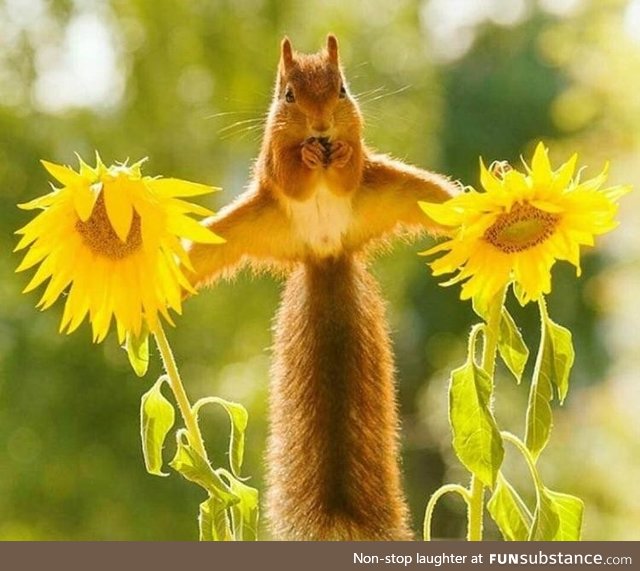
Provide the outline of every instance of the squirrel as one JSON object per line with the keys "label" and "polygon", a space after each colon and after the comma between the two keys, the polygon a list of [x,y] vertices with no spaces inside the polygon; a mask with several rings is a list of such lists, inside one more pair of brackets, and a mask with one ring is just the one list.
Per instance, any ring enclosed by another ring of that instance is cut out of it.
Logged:
{"label": "squirrel", "polygon": [[405,231],[443,231],[421,211],[417,201],[442,202],[457,193],[458,186],[446,178],[369,150],[362,140],[363,121],[359,106],[349,91],[340,62],[336,36],[328,34],[325,48],[315,54],[296,53],[287,37],[282,40],[276,83],[261,148],[247,191],[204,224],[227,241],[221,245],[192,244],[189,254],[193,269],[188,277],[196,289],[232,275],[245,262],[288,274],[274,329],[274,353],[270,394],[270,430],[267,448],[267,515],[274,538],[286,540],[403,540],[412,538],[399,463],[399,421],[395,395],[393,358],[383,302],[376,282],[365,267],[370,245]]}

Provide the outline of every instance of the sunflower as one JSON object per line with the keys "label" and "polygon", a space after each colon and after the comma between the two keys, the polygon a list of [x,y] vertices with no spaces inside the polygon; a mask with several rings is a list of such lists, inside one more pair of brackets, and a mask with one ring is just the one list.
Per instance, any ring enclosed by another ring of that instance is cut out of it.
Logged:
{"label": "sunflower", "polygon": [[142,161],[129,166],[125,163],[106,167],[96,153],[96,167],[90,167],[79,158],[80,165],[78,173],[69,167],[41,161],[45,168],[62,186],[45,195],[18,206],[26,210],[41,209],[40,213],[16,233],[22,236],[15,250],[29,249],[16,271],[23,271],[40,264],[24,292],[28,292],[49,280],[38,306],[43,310],[49,307],[68,289],[60,330],[71,334],[87,316],[91,323],[94,342],[103,341],[115,316],[119,340],[123,342],[127,333],[139,336],[144,326],[154,333],[159,328],[159,314],[173,325],[168,309],[181,313],[182,290],[194,291],[180,268],[192,268],[180,237],[207,244],[224,241],[191,218],[191,214],[205,216],[211,214],[207,209],[180,199],[212,192],[213,187],[171,178],[152,178],[141,174]]}
{"label": "sunflower", "polygon": [[462,282],[461,299],[473,298],[487,302],[509,283],[514,282],[519,288],[522,304],[537,299],[551,291],[551,269],[556,260],[565,260],[574,265],[580,275],[580,247],[594,245],[594,236],[605,233],[616,227],[617,200],[631,189],[628,185],[600,189],[607,177],[607,165],[597,177],[581,182],[579,174],[574,177],[577,155],[573,156],[555,171],[551,167],[546,146],[538,143],[530,167],[525,163],[526,173],[520,172],[501,162],[490,171],[480,160],[482,192],[471,189],[441,204],[421,203],[422,210],[435,221],[452,229],[451,238],[423,253],[429,255],[447,252],[430,264],[434,275],[456,273],[445,285]]}

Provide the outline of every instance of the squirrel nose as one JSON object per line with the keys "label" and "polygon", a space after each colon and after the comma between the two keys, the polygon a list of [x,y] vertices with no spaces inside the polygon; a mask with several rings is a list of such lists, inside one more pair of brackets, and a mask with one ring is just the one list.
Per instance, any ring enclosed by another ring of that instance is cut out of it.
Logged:
{"label": "squirrel nose", "polygon": [[311,121],[310,127],[313,132],[315,136],[321,137],[323,136],[327,136],[332,126],[332,124],[330,120],[323,118],[316,118]]}

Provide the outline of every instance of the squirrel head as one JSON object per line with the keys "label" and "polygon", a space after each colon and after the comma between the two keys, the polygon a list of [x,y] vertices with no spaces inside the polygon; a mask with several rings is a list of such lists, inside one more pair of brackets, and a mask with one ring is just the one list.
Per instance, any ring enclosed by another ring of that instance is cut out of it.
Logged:
{"label": "squirrel head", "polygon": [[282,40],[278,75],[272,108],[272,128],[283,136],[292,138],[301,142],[310,137],[321,137],[359,140],[362,124],[360,112],[356,102],[349,93],[340,64],[337,39],[334,35],[328,34],[325,48],[314,54],[301,54],[293,50],[290,40],[286,37]]}

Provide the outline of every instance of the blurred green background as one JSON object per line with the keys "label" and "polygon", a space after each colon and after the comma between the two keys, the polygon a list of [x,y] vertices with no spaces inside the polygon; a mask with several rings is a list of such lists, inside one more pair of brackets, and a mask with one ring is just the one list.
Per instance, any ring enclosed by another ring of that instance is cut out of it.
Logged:
{"label": "blurred green background", "polygon": [[[196,512],[202,494],[175,474],[163,480],[145,473],[138,436],[139,398],[160,371],[156,353],[148,377],[135,379],[113,334],[102,345],[93,345],[87,324],[70,337],[57,335],[62,303],[42,314],[34,308],[39,293],[20,294],[29,276],[13,274],[18,263],[13,232],[31,217],[14,206],[48,191],[48,180],[39,158],[75,165],[74,150],[89,160],[97,148],[106,162],[150,156],[146,173],[185,178],[224,187],[224,191],[203,200],[216,209],[242,191],[261,138],[261,121],[269,103],[281,37],[286,33],[301,51],[316,51],[329,30],[337,34],[351,91],[360,95],[368,143],[382,151],[475,185],[479,158],[518,161],[540,138],[550,145],[555,165],[576,151],[592,176],[610,158],[612,183],[640,183],[640,0],[403,0],[373,3],[362,0],[303,2],[267,0],[0,0],[0,540],[196,540]],[[585,498],[584,539],[640,539],[639,343],[637,333],[640,235],[637,220],[639,192],[623,198],[620,228],[600,241],[597,253],[586,255],[580,281],[565,263],[555,267],[551,315],[574,332],[577,355],[571,390],[540,464],[549,487]],[[452,454],[446,416],[447,373],[464,359],[466,333],[474,318],[468,304],[457,301],[458,290],[439,287],[416,252],[430,243],[426,238],[416,245],[403,244],[371,263],[386,296],[396,355],[403,431],[403,467],[416,530],[429,495],[444,481],[467,481]],[[259,488],[263,481],[271,323],[282,284],[271,278],[242,274],[233,284],[221,284],[188,302],[178,328],[169,334],[192,398],[214,394],[244,403],[250,414],[245,472]],[[517,387],[503,370],[498,383],[496,408],[504,425],[522,434],[526,386]],[[461,504],[445,499],[436,512],[435,536],[461,537],[465,526]],[[228,427],[223,411],[206,415],[205,430],[214,462],[224,465]],[[537,315],[533,308],[512,308],[533,348],[537,342]],[[506,471],[526,489],[527,474],[510,453]],[[488,537],[499,536],[488,523]]]}

